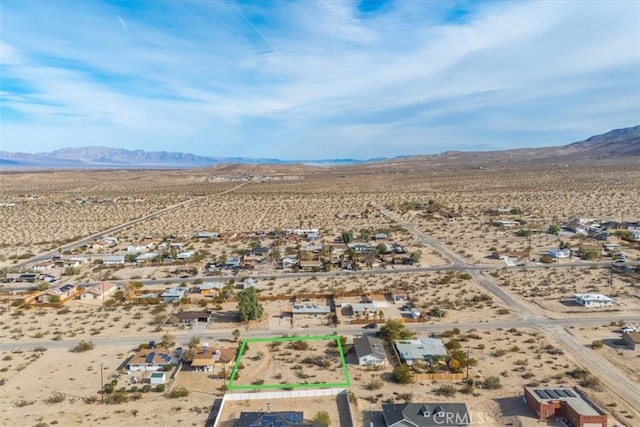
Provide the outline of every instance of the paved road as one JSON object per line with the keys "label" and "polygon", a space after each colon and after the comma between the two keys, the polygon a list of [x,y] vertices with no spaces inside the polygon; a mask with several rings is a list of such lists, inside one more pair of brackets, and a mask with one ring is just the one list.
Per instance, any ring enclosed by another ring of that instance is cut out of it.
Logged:
{"label": "paved road", "polygon": [[[521,329],[542,328],[540,329],[557,328],[561,330],[565,327],[578,325],[585,326],[601,326],[620,321],[640,323],[640,317],[633,317],[618,315],[609,315],[600,317],[582,317],[570,319],[535,319],[486,322],[428,323],[408,324],[411,329],[421,334],[439,333],[456,328],[464,331],[472,329],[483,330],[489,330],[517,328]],[[359,335],[370,332],[359,325],[342,325],[338,328],[332,327],[297,328],[278,330],[266,330],[242,331],[242,337],[246,338],[280,336],[284,334],[313,335],[321,335],[337,333],[344,335]],[[64,339],[60,341],[45,340],[31,341],[16,341],[0,343],[0,351],[27,350],[37,347],[54,348],[73,348],[80,340],[76,339],[70,340]],[[97,347],[130,345],[134,347],[141,343],[153,340],[159,341],[160,333],[143,336],[133,337],[114,336],[108,337],[92,337],[86,340],[92,341]],[[201,332],[195,332],[187,330],[172,333],[176,338],[179,345],[186,345],[191,337],[196,336],[208,340],[231,339],[233,329],[214,329]]]}
{"label": "paved road", "polygon": [[[633,408],[640,408],[640,385],[630,380],[613,365],[599,354],[581,344],[561,325],[548,324],[549,318],[538,308],[524,302],[497,284],[478,270],[471,270],[471,275],[488,291],[500,299],[511,309],[522,314],[524,322],[533,324],[538,327],[545,333],[556,339],[567,353],[580,365],[597,375],[606,388]],[[465,260],[436,239],[419,230],[412,224],[404,220],[396,213],[378,205],[380,212],[405,228],[415,236],[422,244],[433,248],[449,258],[456,267],[465,267],[469,265]],[[576,320],[571,318],[564,326],[575,324]]]}

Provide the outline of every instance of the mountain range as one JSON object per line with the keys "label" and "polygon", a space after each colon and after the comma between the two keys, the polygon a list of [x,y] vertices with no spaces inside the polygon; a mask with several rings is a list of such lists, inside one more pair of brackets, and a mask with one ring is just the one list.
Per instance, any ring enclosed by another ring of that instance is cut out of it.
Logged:
{"label": "mountain range", "polygon": [[39,169],[114,168],[121,169],[144,168],[195,168],[225,164],[277,165],[304,164],[319,166],[354,165],[365,163],[386,164],[401,162],[405,163],[456,164],[582,164],[598,162],[625,161],[640,162],[640,125],[633,127],[618,129],[563,146],[492,151],[472,152],[449,151],[434,155],[403,156],[389,159],[378,158],[365,160],[347,159],[328,159],[316,161],[299,160],[289,161],[267,158],[254,159],[239,157],[208,157],[178,152],[131,150],[94,146],[71,148],[65,148],[50,152],[34,153],[20,153],[0,151],[0,169]]}

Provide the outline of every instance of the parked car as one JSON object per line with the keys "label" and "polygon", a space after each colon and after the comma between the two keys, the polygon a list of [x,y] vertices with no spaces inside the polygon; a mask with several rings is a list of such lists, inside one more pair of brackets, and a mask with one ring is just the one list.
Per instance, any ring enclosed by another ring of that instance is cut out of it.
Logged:
{"label": "parked car", "polygon": [[367,329],[374,329],[378,327],[377,323],[370,323],[366,325],[362,328]]}
{"label": "parked car", "polygon": [[637,330],[636,326],[628,325],[620,329],[620,332],[623,333],[635,333]]}

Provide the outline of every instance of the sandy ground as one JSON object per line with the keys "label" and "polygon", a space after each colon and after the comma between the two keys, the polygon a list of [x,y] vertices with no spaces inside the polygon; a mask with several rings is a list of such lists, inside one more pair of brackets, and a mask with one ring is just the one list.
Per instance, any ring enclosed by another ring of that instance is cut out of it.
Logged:
{"label": "sandy ground", "polygon": [[[200,270],[206,261],[250,247],[252,238],[238,239],[240,233],[278,228],[317,227],[328,242],[344,230],[391,229],[390,240],[404,244],[410,252],[420,247],[406,231],[398,230],[372,206],[378,204],[392,208],[463,255],[471,263],[499,266],[501,262],[486,258],[495,249],[524,249],[530,244],[535,258],[558,244],[558,236],[535,235],[529,240],[493,226],[485,211],[498,207],[518,208],[524,213],[515,218],[533,227],[563,222],[576,215],[619,220],[637,219],[639,169],[599,168],[546,168],[542,170],[416,170],[406,174],[372,176],[351,172],[345,175],[310,174],[301,179],[250,183],[236,192],[218,195],[238,182],[220,182],[202,171],[113,171],[102,173],[62,172],[5,174],[0,181],[0,200],[16,204],[0,208],[4,226],[0,232],[0,267],[7,269],[27,255],[55,249],[70,240],[125,222],[178,202],[206,196],[194,204],[119,232],[121,246],[105,252],[121,251],[126,244],[139,243],[147,234],[174,235],[207,256],[197,265]],[[34,425],[39,422],[63,424],[126,425],[133,420],[140,425],[204,425],[215,397],[220,395],[220,379],[184,372],[175,382],[192,390],[187,399],[169,399],[161,393],[146,393],[138,400],[115,405],[83,402],[85,398],[98,397],[100,364],[105,378],[109,378],[132,349],[111,347],[74,354],[62,349],[2,353],[0,364],[0,424]],[[471,376],[480,381],[490,376],[499,376],[502,388],[492,391],[476,388],[471,396],[458,392],[448,399],[433,393],[443,384],[425,382],[408,387],[389,382],[389,369],[371,372],[356,366],[349,367],[357,400],[355,412],[362,426],[381,401],[438,401],[465,400],[472,411],[486,413],[498,425],[507,425],[512,416],[523,415],[532,420],[519,401],[524,383],[576,385],[576,380],[566,375],[576,367],[565,355],[549,353],[557,345],[532,331],[462,332],[478,366],[471,369]],[[433,322],[515,319],[517,315],[490,298],[476,283],[459,275],[402,272],[394,275],[339,278],[291,278],[268,280],[260,285],[265,295],[359,289],[366,293],[406,286],[418,308],[425,312],[437,305],[445,310],[445,317],[429,319]],[[66,309],[4,310],[0,315],[0,340],[46,342],[60,335],[65,339],[128,336],[146,337],[167,332],[178,335],[188,332],[178,327],[165,327],[157,333],[156,317],[170,316],[171,306],[159,311],[143,307],[103,309],[73,301]],[[563,302],[575,292],[602,292],[616,298],[615,313],[638,314],[638,290],[627,280],[614,274],[612,287],[608,286],[607,269],[581,270],[496,271],[495,280],[554,317],[574,316],[584,311]],[[637,375],[637,356],[608,344],[618,335],[604,326],[594,330],[571,330],[585,346],[600,338],[606,343],[600,351],[628,375]],[[177,277],[172,266],[150,269],[102,269],[90,264],[63,281]],[[588,392],[605,409],[630,426],[638,420],[627,416],[631,411],[603,392]],[[196,242],[186,238],[201,230],[220,231],[223,235],[218,242]],[[226,330],[237,326],[228,315],[235,303],[224,303],[217,324]],[[268,302],[266,319],[250,328],[266,330],[282,307]],[[444,258],[423,248],[422,265],[446,265]],[[440,211],[431,216],[414,206],[431,200],[440,205]],[[47,403],[53,392],[66,393],[63,403]],[[624,247],[629,259],[640,259],[638,247]],[[380,390],[367,390],[368,384],[378,378],[384,383]],[[274,363],[263,372],[270,378],[277,374]],[[574,236],[560,236],[576,245]]]}

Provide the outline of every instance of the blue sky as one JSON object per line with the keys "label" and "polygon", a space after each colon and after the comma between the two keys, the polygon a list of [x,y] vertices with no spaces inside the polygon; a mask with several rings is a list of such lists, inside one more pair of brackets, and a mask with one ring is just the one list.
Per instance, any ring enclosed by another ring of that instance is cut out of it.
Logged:
{"label": "blue sky", "polygon": [[6,0],[0,3],[0,151],[43,152],[65,147],[97,145],[133,149],[179,151],[211,156],[273,157],[282,159],[365,158],[437,153],[449,150],[486,150],[567,144],[612,129],[640,124],[640,2],[634,1],[353,1],[248,1],[232,0],[186,1],[94,1]]}

